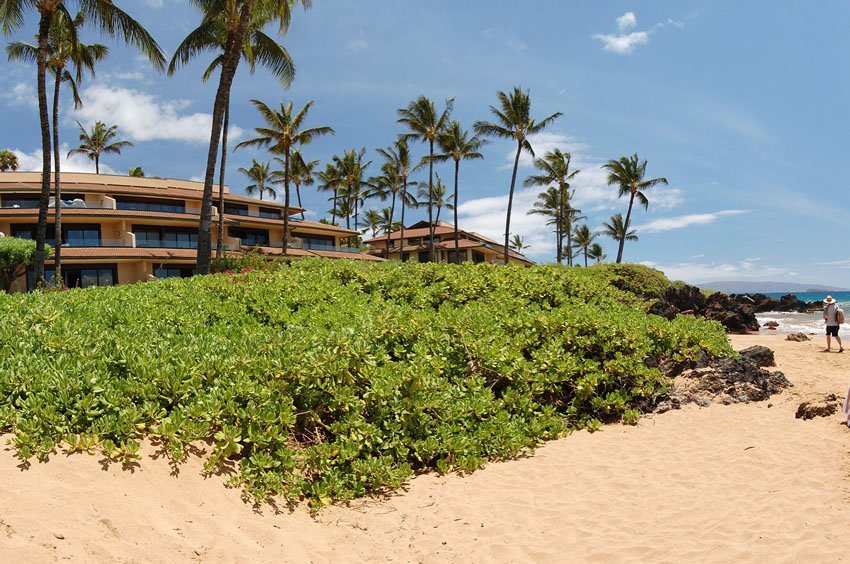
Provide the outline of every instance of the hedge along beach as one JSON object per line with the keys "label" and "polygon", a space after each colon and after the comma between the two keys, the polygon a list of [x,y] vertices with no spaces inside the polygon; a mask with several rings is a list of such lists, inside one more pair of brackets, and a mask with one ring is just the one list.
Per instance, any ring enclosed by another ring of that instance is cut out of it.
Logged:
{"label": "hedge along beach", "polygon": [[162,458],[152,459],[147,446],[140,466],[128,472],[115,465],[102,468],[92,456],[56,456],[23,472],[10,450],[0,452],[0,480],[5,485],[0,513],[0,553],[6,562],[68,560],[115,560],[133,554],[136,561],[275,561],[292,562],[417,561],[426,562],[513,561],[557,562],[742,561],[841,561],[846,555],[843,539],[850,524],[847,437],[839,415],[802,422],[793,415],[798,404],[847,386],[842,355],[817,355],[821,342],[788,342],[780,335],[733,335],[730,340],[737,350],[759,343],[776,351],[777,369],[783,371],[795,386],[765,402],[701,408],[694,406],[641,419],[636,427],[609,425],[600,433],[579,432],[541,447],[532,457],[488,466],[468,476],[427,474],[413,478],[402,494],[356,500],[350,505],[324,508],[314,519],[302,505],[293,511],[271,506],[253,508],[242,501],[238,491],[221,487],[222,476],[200,477],[203,460],[195,455],[175,470]]}

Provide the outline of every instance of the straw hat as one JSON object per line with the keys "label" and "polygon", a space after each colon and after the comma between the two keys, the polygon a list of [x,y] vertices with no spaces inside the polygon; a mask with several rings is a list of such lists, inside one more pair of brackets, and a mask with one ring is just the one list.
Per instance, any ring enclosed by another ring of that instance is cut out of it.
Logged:
{"label": "straw hat", "polygon": [[824,304],[830,304],[835,303],[836,300],[833,299],[831,295],[828,295],[823,301]]}

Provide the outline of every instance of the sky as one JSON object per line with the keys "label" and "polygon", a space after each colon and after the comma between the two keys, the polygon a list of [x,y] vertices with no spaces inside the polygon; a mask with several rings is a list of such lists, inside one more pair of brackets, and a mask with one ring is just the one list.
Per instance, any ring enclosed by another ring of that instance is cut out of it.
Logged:
{"label": "sky", "polygon": [[[286,91],[262,68],[252,75],[242,66],[232,89],[231,144],[250,138],[262,121],[249,100],[258,99],[272,106],[293,100],[296,108],[314,100],[306,126],[332,126],[336,133],[303,147],[304,156],[324,162],[346,149],[366,147],[375,174],[381,161],[374,149],[389,146],[404,129],[395,112],[422,94],[438,102],[454,97],[453,117],[469,130],[476,120],[490,120],[497,93],[518,86],[530,92],[533,116],[539,119],[560,111],[564,115],[530,141],[538,158],[555,147],[573,154],[575,201],[591,231],[598,232],[614,213],[626,213],[628,202],[606,181],[605,162],[636,153],[648,162],[647,177],[667,177],[669,184],[647,190],[648,208],[636,207],[631,218],[639,240],[626,243],[623,260],[661,269],[669,278],[695,283],[723,280],[768,280],[850,287],[850,258],[846,249],[850,207],[838,165],[846,161],[850,134],[850,4],[836,0],[817,2],[742,2],[734,0],[575,1],[443,0],[314,0],[310,11],[296,10],[289,33],[281,39],[296,63],[296,79]],[[80,87],[84,106],[75,112],[66,91],[60,134],[65,151],[77,145],[77,121],[87,126],[98,120],[118,125],[120,136],[134,143],[119,156],[105,156],[101,171],[121,173],[140,165],[148,176],[199,180],[205,168],[216,82],[199,80],[210,57],[200,58],[170,78],[154,70],[138,53],[90,30],[83,41],[109,44],[111,54]],[[497,138],[483,150],[485,159],[461,163],[458,213],[461,228],[502,240],[515,144]],[[33,66],[2,61],[0,65],[0,147],[15,150],[24,169],[40,169],[40,142]],[[144,24],[169,56],[200,19],[184,0],[115,0]],[[554,262],[556,238],[543,217],[528,214],[541,188],[524,188],[520,182],[535,171],[530,155],[520,161],[511,227],[529,246],[525,254],[537,262]],[[229,155],[227,185],[240,194],[250,182],[237,169],[271,156],[244,148]],[[327,216],[327,196],[307,187],[303,195],[309,219]],[[25,27],[1,41],[32,39],[37,17],[30,12]],[[77,156],[62,165],[64,170],[93,171],[93,163]],[[611,262],[617,255],[617,242],[600,234],[597,238]],[[437,167],[451,191],[453,164]],[[426,145],[415,145],[415,157],[426,155]],[[382,208],[388,204],[375,200],[366,207]]]}

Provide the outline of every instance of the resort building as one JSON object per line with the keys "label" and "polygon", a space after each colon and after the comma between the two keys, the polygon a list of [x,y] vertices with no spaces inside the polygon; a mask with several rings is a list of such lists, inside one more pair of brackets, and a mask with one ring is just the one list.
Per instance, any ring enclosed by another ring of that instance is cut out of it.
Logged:
{"label": "resort building", "polygon": [[[422,221],[404,229],[404,240],[401,239],[401,231],[395,231],[389,234],[389,254],[387,250],[387,234],[364,241],[372,255],[392,260],[429,262],[429,222]],[[484,262],[496,264],[502,264],[504,260],[504,245],[498,243],[477,233],[460,230],[458,245],[460,262],[471,261],[477,263]],[[455,253],[454,226],[446,222],[439,221],[434,224],[435,258],[437,262],[456,262]],[[528,266],[535,264],[521,254],[509,249],[509,262]]]}
{"label": "resort building", "polygon": [[[122,284],[169,277],[187,277],[195,273],[198,228],[204,183],[180,180],[83,173],[63,173],[61,177],[62,189],[62,270],[67,288]],[[230,194],[226,186],[224,202],[225,238],[218,242],[217,186],[213,198],[213,252],[220,245],[229,252],[253,249],[273,256],[283,254],[283,204]],[[0,177],[0,235],[35,239],[41,181],[41,172],[1,172]],[[312,256],[382,260],[345,245],[356,231],[303,219],[301,208],[290,206],[288,255],[298,257]],[[54,220],[55,202],[51,201],[48,223],[47,242],[53,246],[55,235]],[[31,273],[17,281],[13,290],[24,291],[32,288],[35,282]],[[45,277],[50,281],[53,275],[52,261],[47,261]]]}

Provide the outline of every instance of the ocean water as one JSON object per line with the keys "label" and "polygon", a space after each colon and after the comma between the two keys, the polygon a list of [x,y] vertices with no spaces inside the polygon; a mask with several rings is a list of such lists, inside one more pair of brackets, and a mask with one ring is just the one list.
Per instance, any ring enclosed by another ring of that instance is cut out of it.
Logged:
{"label": "ocean water", "polygon": [[[825,325],[822,316],[822,309],[812,313],[774,312],[766,312],[755,315],[761,327],[759,332],[765,334],[802,332],[808,334],[824,335],[825,331]],[[831,294],[845,312],[846,317],[850,318],[850,292],[836,292]],[[812,293],[794,293],[798,299],[807,302],[821,302],[828,294],[823,292]],[[763,326],[770,321],[776,321],[779,325],[775,330],[767,329]],[[850,328],[850,323],[844,323],[841,328],[839,335],[846,335]],[[787,293],[765,293],[764,295],[778,299]]]}

